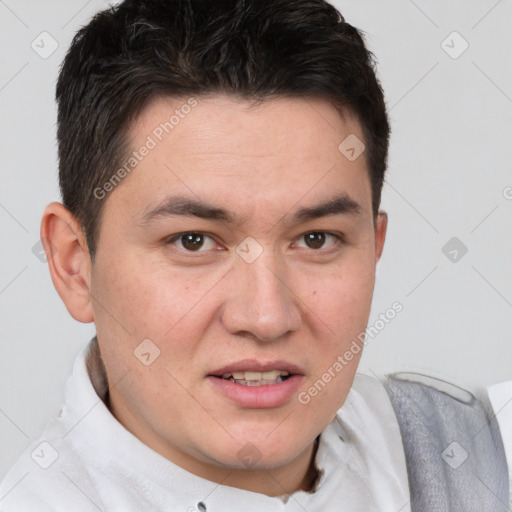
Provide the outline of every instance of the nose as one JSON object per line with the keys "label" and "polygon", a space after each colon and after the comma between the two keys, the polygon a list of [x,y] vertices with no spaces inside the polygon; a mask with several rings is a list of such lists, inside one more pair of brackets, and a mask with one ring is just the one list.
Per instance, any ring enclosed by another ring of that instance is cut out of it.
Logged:
{"label": "nose", "polygon": [[290,278],[290,272],[283,263],[279,263],[269,249],[250,264],[240,258],[235,264],[236,268],[230,274],[231,284],[227,287],[229,294],[222,312],[222,323],[227,331],[234,334],[255,338],[259,341],[272,341],[281,339],[286,335],[299,329],[302,319],[299,298],[294,291]]}

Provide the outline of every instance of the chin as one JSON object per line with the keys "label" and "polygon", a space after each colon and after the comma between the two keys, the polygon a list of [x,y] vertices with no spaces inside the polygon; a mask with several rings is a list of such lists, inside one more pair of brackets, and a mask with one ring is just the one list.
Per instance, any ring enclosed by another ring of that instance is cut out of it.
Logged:
{"label": "chin", "polygon": [[246,434],[245,438],[237,437],[238,441],[234,441],[225,446],[225,450],[221,453],[211,453],[209,454],[218,464],[236,469],[259,470],[269,470],[284,466],[290,463],[312,444],[316,436],[314,434],[310,441],[301,437],[297,437],[288,435],[284,435],[272,440],[264,435],[257,439]]}

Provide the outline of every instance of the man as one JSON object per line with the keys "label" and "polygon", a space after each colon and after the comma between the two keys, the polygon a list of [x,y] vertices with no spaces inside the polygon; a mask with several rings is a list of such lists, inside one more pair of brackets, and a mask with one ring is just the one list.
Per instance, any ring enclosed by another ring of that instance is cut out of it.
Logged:
{"label": "man", "polygon": [[[438,390],[408,378],[391,380],[386,388],[376,380],[357,374],[375,281],[375,267],[383,251],[388,216],[378,209],[388,150],[389,127],[382,91],[360,33],[324,1],[196,2],[149,0],[124,2],[99,14],[77,34],[64,62],[57,85],[59,173],[63,202],[48,205],[40,227],[53,282],[69,313],[79,322],[94,322],[98,334],[76,361],[61,413],[7,475],[0,493],[2,510],[248,510],[410,510],[421,510],[424,503],[463,507],[475,501],[470,488],[461,499],[458,479],[450,474],[445,479],[454,485],[431,492],[416,475],[431,471],[441,456],[432,442],[444,443],[451,432],[445,425],[445,413],[484,433],[472,451],[496,462],[477,476],[494,479],[478,510],[500,510],[507,493],[503,446],[489,413],[464,392]],[[432,402],[440,418],[430,426]],[[466,405],[478,408],[466,418]]]}

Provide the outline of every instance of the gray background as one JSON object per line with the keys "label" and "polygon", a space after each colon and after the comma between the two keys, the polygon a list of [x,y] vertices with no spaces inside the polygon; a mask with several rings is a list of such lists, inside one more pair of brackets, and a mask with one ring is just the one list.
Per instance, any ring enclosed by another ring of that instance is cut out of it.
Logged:
{"label": "gray background", "polygon": [[[442,378],[477,392],[494,383],[512,378],[512,272],[510,263],[512,251],[512,182],[511,1],[345,1],[334,2],[350,23],[365,31],[367,42],[379,61],[378,70],[386,95],[393,130],[388,174],[382,205],[390,217],[387,244],[380,264],[370,325],[397,300],[405,308],[368,343],[359,371],[378,376],[397,370],[417,371]],[[60,0],[56,1],[0,0],[0,138],[2,142],[0,194],[1,258],[0,275],[1,347],[0,370],[0,478],[59,408],[63,398],[64,385],[75,356],[94,334],[94,326],[78,324],[69,316],[52,285],[47,267],[32,251],[39,238],[40,217],[46,204],[58,198],[54,90],[58,68],[75,31],[108,2],[97,0]],[[47,31],[59,46],[49,57],[39,53],[51,51],[51,38],[39,34]],[[455,236],[454,246],[443,247]]]}

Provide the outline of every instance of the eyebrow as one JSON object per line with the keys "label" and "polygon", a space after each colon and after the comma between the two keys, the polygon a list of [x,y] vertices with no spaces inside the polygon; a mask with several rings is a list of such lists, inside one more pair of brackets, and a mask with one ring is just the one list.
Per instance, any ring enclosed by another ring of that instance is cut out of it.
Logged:
{"label": "eyebrow", "polygon": [[353,199],[346,195],[341,195],[316,205],[308,207],[303,207],[296,211],[292,218],[292,222],[299,223],[308,221],[331,215],[346,214],[354,214],[361,213],[363,210],[361,206]]}
{"label": "eyebrow", "polygon": [[[143,215],[142,220],[144,224],[150,223],[154,220],[171,216],[192,216],[208,220],[219,221],[231,224],[240,224],[241,220],[236,214],[219,206],[200,201],[183,196],[169,196],[161,203],[150,211]],[[303,223],[327,216],[343,214],[357,214],[363,211],[362,207],[355,200],[344,194],[342,194],[315,205],[306,207],[299,208],[293,215],[290,221],[291,224],[298,223]]]}

